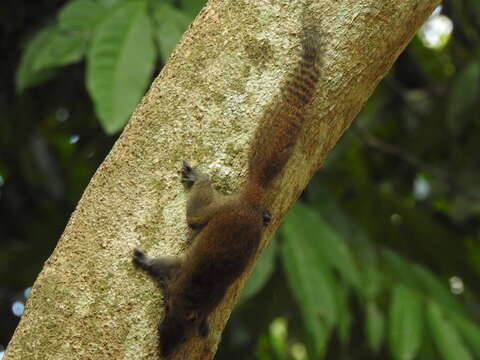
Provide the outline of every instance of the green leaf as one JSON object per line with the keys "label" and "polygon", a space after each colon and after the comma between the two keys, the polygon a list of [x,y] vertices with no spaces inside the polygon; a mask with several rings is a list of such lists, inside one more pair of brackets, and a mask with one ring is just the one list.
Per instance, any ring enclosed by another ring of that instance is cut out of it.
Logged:
{"label": "green leaf", "polygon": [[455,312],[449,312],[448,315],[449,318],[458,330],[462,336],[465,341],[469,346],[472,351],[477,358],[480,357],[480,328],[479,326],[463,316]]}
{"label": "green leaf", "polygon": [[410,263],[393,251],[386,249],[382,253],[384,263],[388,271],[392,277],[413,288],[414,288],[418,285],[415,281],[415,277],[411,268],[412,267]]}
{"label": "green leaf", "polygon": [[55,30],[53,27],[47,27],[36,34],[29,42],[22,55],[21,61],[16,73],[16,87],[18,92],[21,92],[28,87],[36,85],[51,77],[52,73],[53,73],[51,69],[38,70],[35,64],[37,58],[37,54],[41,52],[48,44]]}
{"label": "green leaf", "polygon": [[397,360],[407,360],[414,359],[418,352],[422,343],[423,329],[422,303],[420,299],[406,287],[403,285],[396,285],[392,290],[389,321],[389,342],[392,355]]}
{"label": "green leaf", "polygon": [[415,264],[411,266],[412,273],[414,277],[416,282],[427,296],[434,300],[440,304],[444,307],[456,312],[460,314],[464,313],[464,308],[459,302],[450,292],[445,283],[444,284],[426,268],[420,265]]}
{"label": "green leaf", "polygon": [[315,246],[316,238],[313,232],[307,230],[303,219],[298,212],[292,211],[288,216],[282,228],[284,237],[282,248],[282,259],[289,287],[292,292],[293,296],[300,308],[305,327],[312,339],[318,356],[324,355],[332,327],[337,323],[337,308],[335,296],[335,284],[332,274],[325,265]]}
{"label": "green leaf", "polygon": [[313,209],[335,229],[341,237],[348,245],[351,252],[355,254],[355,258],[362,263],[367,263],[372,266],[376,266],[378,262],[378,254],[373,243],[367,234],[356,222],[356,220],[347,215],[343,208],[344,204],[340,204],[338,200],[331,194],[335,192],[324,184],[315,184],[316,180],[313,179],[307,190],[309,198],[316,204],[322,204]]}
{"label": "green leaf", "polygon": [[[71,31],[75,31],[87,34],[92,32],[97,24],[104,15],[106,11],[106,7],[102,6],[98,1],[92,0],[75,0],[67,3],[60,11],[57,17],[57,20],[60,28]],[[84,36],[88,38],[88,35]]]}
{"label": "green leaf", "polygon": [[331,227],[327,223],[317,212],[301,204],[297,204],[291,211],[289,215],[289,219],[295,219],[300,229],[307,233],[310,239],[312,247],[310,251],[314,251],[316,255],[327,266],[336,269],[348,284],[359,288],[361,283],[361,279],[350,250],[341,236]]}
{"label": "green leaf", "polygon": [[146,13],[146,1],[139,0],[122,2],[110,9],[108,13],[98,25],[94,35],[91,50],[88,55],[87,72],[87,87],[94,102],[96,111],[102,125],[107,133],[111,134],[120,130],[126,123],[134,108],[141,98],[151,79],[155,58],[155,52],[150,21]]}
{"label": "green leaf", "polygon": [[153,13],[153,18],[156,24],[156,29],[155,33],[159,48],[162,61],[165,63],[178,42],[192,20],[192,17],[174,8],[167,3],[155,2],[155,9]]}
{"label": "green leaf", "polygon": [[378,352],[380,349],[384,339],[384,335],[385,321],[384,316],[374,301],[368,301],[366,304],[366,332],[368,341],[370,346],[374,352]]}
{"label": "green leaf", "polygon": [[458,74],[453,84],[449,98],[446,117],[448,124],[453,132],[457,133],[463,129],[466,121],[470,120],[472,111],[477,104],[478,98],[480,94],[479,88],[480,78],[480,64],[477,62],[471,62]]}
{"label": "green leaf", "polygon": [[428,321],[434,342],[442,359],[445,360],[473,360],[472,356],[455,329],[444,315],[441,307],[434,302],[430,300],[427,311]]}
{"label": "green leaf", "polygon": [[275,243],[276,245],[275,239],[271,239],[256,264],[254,269],[252,273],[248,279],[242,292],[240,296],[239,303],[243,302],[257,294],[261,290],[268,280],[273,272],[275,265],[275,258],[276,248]]}
{"label": "green leaf", "polygon": [[87,39],[83,37],[83,34],[61,29],[57,26],[55,26],[50,34],[48,41],[37,53],[33,62],[32,71],[39,73],[47,69],[65,65],[79,61],[84,55],[86,51]]}
{"label": "green leaf", "polygon": [[334,288],[335,292],[337,306],[338,320],[338,336],[342,345],[347,346],[350,338],[351,325],[352,321],[352,317],[349,304],[349,288],[344,284],[338,283],[336,287]]}
{"label": "green leaf", "polygon": [[361,293],[367,299],[375,299],[379,295],[382,290],[383,284],[383,275],[376,266],[372,266],[367,263],[362,271],[362,285],[360,289]]}
{"label": "green leaf", "polygon": [[111,7],[119,3],[126,0],[97,0],[99,4],[105,7]]}
{"label": "green leaf", "polygon": [[57,16],[58,24],[46,28],[42,30],[31,40],[23,54],[22,61],[17,74],[17,89],[21,91],[29,86],[35,85],[43,81],[47,78],[44,74],[50,74],[52,68],[66,65],[79,61],[85,54],[91,35],[96,24],[104,12],[104,8],[96,2],[92,0],[78,0],[70,2],[64,6]]}

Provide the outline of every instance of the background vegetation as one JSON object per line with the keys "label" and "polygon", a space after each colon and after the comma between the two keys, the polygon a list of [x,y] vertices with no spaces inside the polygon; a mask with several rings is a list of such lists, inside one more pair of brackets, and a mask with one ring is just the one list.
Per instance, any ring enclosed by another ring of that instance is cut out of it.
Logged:
{"label": "background vegetation", "polygon": [[[451,0],[444,3],[408,47],[304,193],[261,258],[224,333],[217,358],[273,360],[294,359],[432,359],[459,360],[480,358],[480,185],[480,118],[478,111],[480,88],[480,3],[476,0]],[[167,59],[176,42],[203,5],[203,0],[154,1],[150,0],[40,0],[35,3],[3,0],[0,6],[1,43],[0,144],[0,358],[14,330],[33,281],[53,249],[87,183],[111,147],[139,99]]]}

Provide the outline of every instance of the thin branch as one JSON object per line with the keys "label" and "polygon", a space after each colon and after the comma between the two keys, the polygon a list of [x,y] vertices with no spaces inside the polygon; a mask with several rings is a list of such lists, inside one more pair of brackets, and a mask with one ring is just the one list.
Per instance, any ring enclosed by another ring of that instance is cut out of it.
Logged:
{"label": "thin branch", "polygon": [[454,177],[444,170],[430,165],[425,161],[411,153],[397,146],[387,143],[376,137],[363,127],[355,123],[351,127],[354,132],[363,143],[370,147],[380,151],[394,156],[404,161],[417,169],[424,171],[428,173],[449,185],[454,190],[461,193],[468,198],[472,200],[479,201],[480,199],[480,195],[468,189],[463,185]]}

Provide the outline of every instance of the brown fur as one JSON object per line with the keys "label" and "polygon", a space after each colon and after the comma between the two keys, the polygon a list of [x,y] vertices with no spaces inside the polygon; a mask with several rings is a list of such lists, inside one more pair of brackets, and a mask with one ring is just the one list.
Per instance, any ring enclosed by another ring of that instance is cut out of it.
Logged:
{"label": "brown fur", "polygon": [[133,261],[136,265],[149,273],[165,291],[166,303],[166,315],[159,327],[161,356],[167,357],[184,341],[197,333],[204,337],[208,335],[208,317],[223,298],[230,285],[244,272],[256,253],[263,228],[270,219],[263,207],[263,194],[271,182],[281,171],[288,160],[303,122],[307,106],[312,100],[319,75],[316,65],[318,47],[314,38],[317,34],[312,30],[306,30],[302,40],[303,54],[291,78],[283,85],[281,97],[276,102],[273,111],[266,112],[251,148],[248,180],[242,191],[237,195],[224,196],[214,191],[209,177],[194,170],[185,161],[182,170],[182,181],[190,190],[187,206],[187,222],[190,227],[198,232],[184,256],[180,258],[164,257],[155,259],[147,257],[139,250],[135,250]]}

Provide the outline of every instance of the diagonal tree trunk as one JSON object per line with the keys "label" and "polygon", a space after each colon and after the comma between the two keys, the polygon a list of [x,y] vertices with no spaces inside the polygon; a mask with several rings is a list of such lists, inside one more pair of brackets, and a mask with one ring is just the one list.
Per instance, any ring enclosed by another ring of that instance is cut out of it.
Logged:
{"label": "diagonal tree trunk", "polygon": [[[131,258],[133,248],[140,247],[149,255],[178,254],[186,247],[185,196],[178,174],[181,159],[186,159],[212,175],[220,188],[228,192],[239,188],[246,173],[249,143],[266,105],[278,94],[281,84],[295,64],[299,50],[299,31],[303,14],[318,21],[323,33],[321,79],[317,95],[291,160],[269,194],[274,226],[268,227],[273,231],[341,135],[350,124],[375,87],[420,26],[438,4],[438,0],[312,0],[307,8],[303,0],[264,1],[242,0],[211,0],[191,26],[173,55],[135,111],[130,122],[87,188],[54,252],[48,260],[34,285],[26,310],[7,350],[5,359],[155,359],[157,343],[156,329],[161,315],[161,294],[147,275],[133,268]],[[239,279],[210,320],[212,332],[208,342],[197,337],[185,345],[175,359],[211,359],[244,279]]]}

